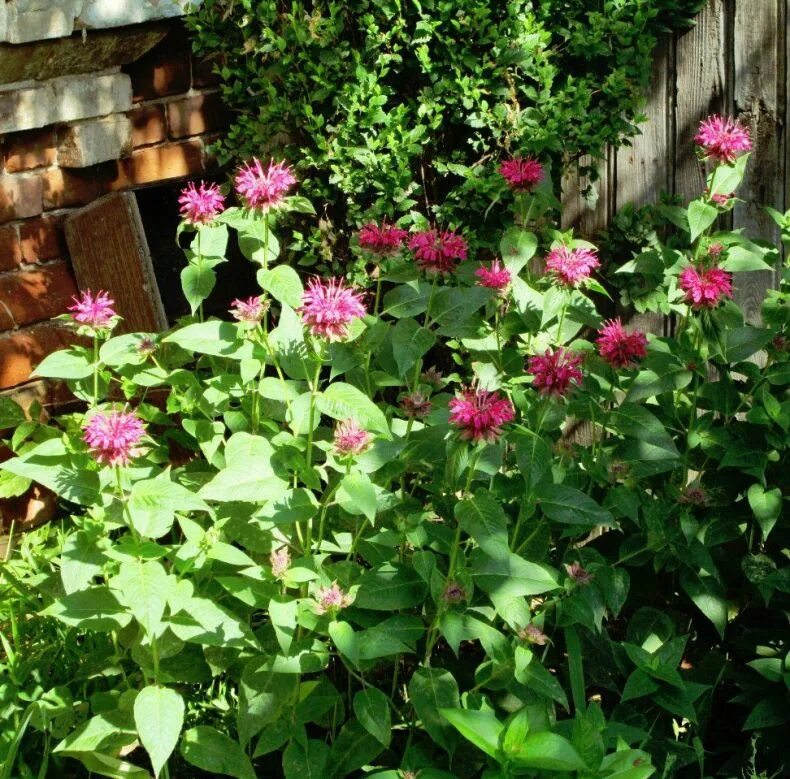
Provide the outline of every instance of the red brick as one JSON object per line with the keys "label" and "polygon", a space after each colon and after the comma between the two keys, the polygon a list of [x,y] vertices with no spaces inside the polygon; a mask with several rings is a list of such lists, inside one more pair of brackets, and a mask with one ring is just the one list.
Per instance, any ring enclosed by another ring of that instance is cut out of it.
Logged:
{"label": "red brick", "polygon": [[201,59],[193,57],[192,64],[192,83],[195,88],[204,88],[218,85],[221,80],[219,74],[215,73],[214,69],[218,64],[216,58],[205,58]]}
{"label": "red brick", "polygon": [[74,280],[66,263],[55,263],[39,270],[11,272],[0,276],[0,331],[52,318],[65,312],[73,295],[77,293]]}
{"label": "red brick", "polygon": [[33,174],[0,175],[0,223],[40,215],[43,209],[42,196],[42,180],[40,176]]}
{"label": "red brick", "polygon": [[160,45],[128,67],[123,69],[131,76],[134,102],[183,93],[190,89],[191,81],[191,64],[188,50],[169,50],[166,46]]}
{"label": "red brick", "polygon": [[21,241],[21,251],[24,262],[33,263],[67,256],[67,250],[63,228],[64,216],[45,216],[38,219],[28,221],[19,226]]}
{"label": "red brick", "polygon": [[18,231],[15,225],[0,226],[0,271],[6,271],[16,269],[22,260],[21,244]]}
{"label": "red brick", "polygon": [[0,334],[0,388],[9,388],[20,384],[28,380],[33,369],[49,354],[66,346],[74,340],[74,333],[68,329],[53,323],[46,323],[5,334]]}
{"label": "red brick", "polygon": [[135,150],[130,158],[120,161],[122,174],[112,185],[113,190],[123,189],[128,187],[172,179],[184,178],[201,173],[205,170],[203,143],[198,139],[177,143],[172,143]]}
{"label": "red brick", "polygon": [[38,130],[14,134],[6,138],[5,159],[6,172],[14,173],[36,168],[53,165],[56,160],[56,140],[54,128],[46,128],[42,130]]}
{"label": "red brick", "polygon": [[132,123],[132,144],[134,148],[160,143],[167,138],[167,129],[164,104],[156,105],[141,106],[126,114]]}
{"label": "red brick", "polygon": [[94,200],[109,190],[111,184],[116,178],[118,174],[118,164],[115,160],[83,169],[65,169],[55,168],[48,171],[44,174],[44,191],[43,195],[44,207],[48,210],[85,205]]}
{"label": "red brick", "polygon": [[214,92],[194,96],[169,103],[167,107],[168,125],[171,138],[179,138],[215,132],[227,125],[229,118],[229,113],[218,92]]}

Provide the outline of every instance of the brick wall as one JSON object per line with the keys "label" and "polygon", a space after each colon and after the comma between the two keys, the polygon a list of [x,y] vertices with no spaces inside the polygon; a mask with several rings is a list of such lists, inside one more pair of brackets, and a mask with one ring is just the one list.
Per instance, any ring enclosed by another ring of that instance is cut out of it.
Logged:
{"label": "brick wall", "polygon": [[[101,42],[100,61],[107,66],[99,73],[84,73],[85,55],[76,73],[0,86],[0,391],[26,383],[37,361],[69,341],[70,332],[52,318],[64,313],[76,289],[64,237],[63,222],[71,212],[108,193],[198,176],[217,167],[206,149],[227,120],[210,68],[193,60],[182,23],[174,21],[150,26],[150,32],[159,42],[129,63],[130,47],[146,48],[148,26],[140,25],[111,33],[95,34]],[[24,45],[69,48],[73,38]],[[114,42],[118,56],[107,56]]]}

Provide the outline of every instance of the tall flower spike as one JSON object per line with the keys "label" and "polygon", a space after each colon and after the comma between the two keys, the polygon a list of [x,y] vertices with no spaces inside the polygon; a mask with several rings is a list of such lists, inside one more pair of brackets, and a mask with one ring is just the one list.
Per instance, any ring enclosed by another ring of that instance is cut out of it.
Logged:
{"label": "tall flower spike", "polygon": [[580,248],[570,249],[565,246],[560,246],[551,250],[546,257],[545,271],[554,276],[560,284],[570,287],[575,287],[590,277],[591,272],[600,266],[597,254],[594,250],[587,248]]}
{"label": "tall flower spike", "polygon": [[626,331],[619,318],[604,323],[604,327],[599,331],[599,336],[596,340],[600,356],[611,365],[616,368],[630,367],[646,356],[646,350],[647,340],[645,335],[639,331],[630,333]]}
{"label": "tall flower spike", "polygon": [[358,238],[360,247],[375,255],[384,256],[395,254],[402,246],[404,241],[408,235],[407,231],[388,224],[385,222],[380,225],[369,223],[363,226],[359,231]]}
{"label": "tall flower spike", "polygon": [[701,122],[697,134],[694,139],[695,143],[699,145],[706,157],[725,163],[732,163],[740,155],[752,149],[752,143],[748,129],[735,120],[717,115],[712,115]]}
{"label": "tall flower spike", "polygon": [[543,167],[535,158],[531,157],[524,158],[520,157],[515,157],[501,163],[499,170],[500,175],[506,180],[509,187],[516,192],[523,192],[532,190],[543,181],[545,175]]}
{"label": "tall flower spike", "polygon": [[571,388],[571,384],[581,382],[583,376],[579,367],[583,361],[583,356],[559,348],[555,350],[547,349],[543,355],[537,355],[530,358],[528,364],[527,372],[534,376],[533,386],[540,394],[561,397],[565,396]]}
{"label": "tall flower spike", "polygon": [[494,443],[502,433],[502,426],[512,421],[516,417],[512,402],[498,393],[475,388],[464,388],[459,396],[452,399],[448,405],[450,412],[449,422],[460,431],[461,438],[475,442]]}
{"label": "tall flower spike", "polygon": [[134,413],[121,411],[95,412],[83,425],[83,439],[88,446],[95,459],[102,464],[111,466],[128,465],[132,459],[142,454],[139,444],[145,433],[145,425]]}
{"label": "tall flower spike", "polygon": [[190,182],[181,192],[179,199],[181,217],[188,223],[195,225],[211,223],[222,211],[224,206],[224,197],[216,184],[207,184],[202,181],[197,188],[194,182]]}
{"label": "tall flower spike", "polygon": [[367,313],[363,302],[362,295],[344,284],[343,280],[334,278],[324,281],[314,277],[308,283],[307,290],[303,293],[302,304],[297,310],[305,324],[313,335],[332,341],[341,340],[347,336],[349,325],[356,319],[364,317]]}
{"label": "tall flower spike", "polygon": [[467,259],[468,253],[468,246],[466,241],[462,236],[455,232],[447,230],[441,232],[436,229],[431,229],[413,234],[408,246],[413,253],[419,267],[430,273],[449,273],[454,270],[457,262]]}
{"label": "tall flower spike", "polygon": [[716,307],[723,299],[732,297],[732,277],[730,273],[718,267],[706,269],[689,265],[680,272],[678,279],[679,287],[685,294],[685,302],[696,310]]}
{"label": "tall flower spike", "polygon": [[475,271],[475,275],[478,279],[478,285],[495,290],[498,294],[503,295],[511,283],[511,274],[509,270],[502,265],[499,259],[495,259],[489,267],[482,266]]}
{"label": "tall flower spike", "polygon": [[256,157],[251,162],[243,166],[237,173],[235,179],[235,187],[237,192],[251,208],[267,209],[278,206],[296,181],[291,168],[284,162],[277,162],[271,161],[266,169]]}
{"label": "tall flower spike", "polygon": [[94,294],[89,290],[84,290],[79,297],[73,296],[74,305],[68,308],[76,322],[87,325],[96,329],[103,329],[112,326],[114,318],[118,315],[113,308],[114,302],[106,292],[100,290]]}

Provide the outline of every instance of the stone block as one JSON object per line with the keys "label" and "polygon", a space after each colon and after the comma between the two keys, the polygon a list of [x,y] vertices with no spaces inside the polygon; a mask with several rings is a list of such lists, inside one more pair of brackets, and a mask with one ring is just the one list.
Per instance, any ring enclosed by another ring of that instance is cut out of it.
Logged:
{"label": "stone block", "polygon": [[127,75],[120,73],[111,73],[95,76],[69,76],[53,79],[25,88],[0,92],[0,134],[4,134],[61,123],[125,112],[131,108],[131,82]]}
{"label": "stone block", "polygon": [[16,225],[5,225],[0,227],[0,272],[3,272],[16,269],[22,261],[21,244],[18,229]]}
{"label": "stone block", "polygon": [[167,129],[164,104],[155,104],[137,107],[128,114],[132,127],[132,144],[135,148],[159,143],[165,140],[167,136]]}
{"label": "stone block", "polygon": [[179,138],[215,132],[226,126],[229,120],[229,113],[218,92],[212,92],[193,96],[169,103],[167,107],[169,132],[172,138]]}
{"label": "stone block", "polygon": [[75,338],[73,330],[53,323],[48,323],[26,328],[0,336],[0,388],[9,388],[20,384],[28,380],[34,368],[49,354],[70,344]]}
{"label": "stone block", "polygon": [[4,19],[0,18],[0,31],[3,41],[15,44],[67,36],[73,32],[75,16],[82,8],[83,0],[60,0],[56,2],[40,0],[5,0]]}
{"label": "stone block", "polygon": [[201,6],[202,0],[84,0],[82,10],[76,20],[77,27],[99,28],[116,27],[125,25],[138,24],[149,21],[183,15],[189,6],[196,7]]}
{"label": "stone block", "polygon": [[52,318],[64,313],[71,302],[72,296],[77,294],[75,282],[67,264],[63,261],[34,270],[22,270],[0,275],[0,331]]}
{"label": "stone block", "polygon": [[113,184],[113,189],[148,184],[160,181],[190,177],[204,172],[205,168],[204,148],[200,138],[179,143],[172,143],[135,150],[129,158],[122,161],[121,166],[124,175]]}
{"label": "stone block", "polygon": [[43,209],[43,184],[41,176],[33,174],[0,175],[0,223],[40,215]]}
{"label": "stone block", "polygon": [[56,137],[53,129],[48,128],[40,131],[29,131],[7,137],[5,143],[5,170],[9,173],[15,173],[42,167],[46,167],[55,163],[56,157]]}
{"label": "stone block", "polygon": [[49,210],[86,205],[108,191],[111,182],[117,178],[118,172],[118,162],[112,161],[88,168],[80,169],[70,169],[54,168],[47,170],[43,177],[43,200],[45,209]]}
{"label": "stone block", "polygon": [[67,168],[84,168],[103,162],[119,159],[130,154],[132,129],[131,123],[125,115],[121,114],[101,119],[84,121],[69,126],[62,132],[58,148],[58,165]]}
{"label": "stone block", "polygon": [[35,263],[65,257],[67,253],[63,225],[65,218],[65,214],[58,215],[48,215],[41,218],[29,220],[22,223],[19,227],[20,244],[22,259],[25,263]]}

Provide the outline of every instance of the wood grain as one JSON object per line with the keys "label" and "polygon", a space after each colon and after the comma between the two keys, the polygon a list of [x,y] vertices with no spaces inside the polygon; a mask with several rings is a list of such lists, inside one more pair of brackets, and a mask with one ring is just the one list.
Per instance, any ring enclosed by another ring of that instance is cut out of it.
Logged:
{"label": "wood grain", "polygon": [[167,321],[154,275],[152,263],[135,196],[131,193],[114,193],[98,200],[68,218],[66,222],[66,238],[76,279],[81,290],[107,290],[115,302],[115,308],[124,319],[115,333],[138,332],[157,332],[167,328]]}

